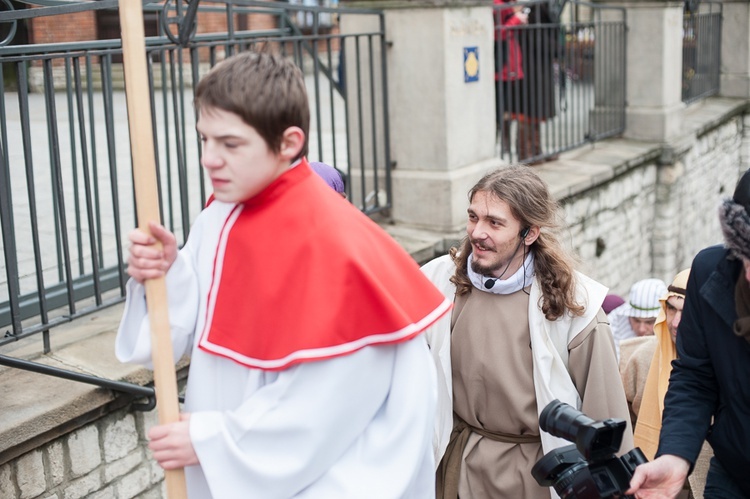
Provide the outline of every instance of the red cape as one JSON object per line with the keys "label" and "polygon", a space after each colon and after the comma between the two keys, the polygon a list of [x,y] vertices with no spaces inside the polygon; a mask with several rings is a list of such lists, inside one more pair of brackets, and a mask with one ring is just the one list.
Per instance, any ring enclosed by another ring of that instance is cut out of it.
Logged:
{"label": "red cape", "polygon": [[339,195],[312,171],[304,160],[278,178],[258,195],[234,208],[225,221],[217,250],[208,300],[206,323],[199,344],[203,350],[232,359],[246,366],[269,370],[280,370],[297,363],[345,355],[369,345],[399,343],[413,338],[447,312],[453,306],[422,273],[414,260],[381,228]]}

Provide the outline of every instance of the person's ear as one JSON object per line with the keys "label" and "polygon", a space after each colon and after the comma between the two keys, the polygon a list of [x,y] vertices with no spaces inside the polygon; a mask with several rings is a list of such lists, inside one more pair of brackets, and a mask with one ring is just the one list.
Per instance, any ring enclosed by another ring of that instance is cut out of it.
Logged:
{"label": "person's ear", "polygon": [[523,241],[526,246],[530,246],[539,236],[540,232],[540,226],[531,226],[528,230],[528,232],[523,239]]}
{"label": "person's ear", "polygon": [[286,129],[283,133],[279,153],[284,159],[291,160],[297,158],[305,143],[305,135],[302,129],[295,126],[293,126]]}

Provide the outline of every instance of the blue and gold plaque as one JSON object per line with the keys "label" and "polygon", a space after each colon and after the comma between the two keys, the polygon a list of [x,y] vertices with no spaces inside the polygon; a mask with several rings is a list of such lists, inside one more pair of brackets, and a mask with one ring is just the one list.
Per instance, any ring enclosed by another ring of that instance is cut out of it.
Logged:
{"label": "blue and gold plaque", "polygon": [[464,61],[464,80],[466,83],[479,81],[479,66],[478,47],[466,47],[463,49]]}

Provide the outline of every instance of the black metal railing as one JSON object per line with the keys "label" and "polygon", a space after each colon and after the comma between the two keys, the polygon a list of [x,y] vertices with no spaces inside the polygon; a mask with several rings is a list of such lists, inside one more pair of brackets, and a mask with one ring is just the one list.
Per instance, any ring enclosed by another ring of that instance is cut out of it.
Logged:
{"label": "black metal railing", "polygon": [[[92,385],[131,395],[139,399],[145,398],[146,402],[130,404],[132,409],[143,411],[152,411],[156,406],[156,398],[155,389],[151,386],[143,386],[132,383],[112,380],[39,363],[16,358],[0,354],[0,365],[69,380]],[[184,397],[179,396],[178,400],[184,403]]]}
{"label": "black metal railing", "polygon": [[494,6],[496,71],[496,112],[500,155],[511,162],[533,163],[554,157],[558,154],[586,143],[620,134],[625,130],[626,80],[626,18],[624,9],[579,2],[552,2],[540,1],[506,3]]}
{"label": "black metal railing", "polygon": [[[36,45],[15,37],[32,32],[34,23],[45,17],[87,12],[101,21],[116,22],[117,0],[74,3],[42,0],[32,8],[0,10],[0,224],[2,228],[0,272],[0,347],[41,332],[44,352],[50,351],[53,327],[123,300],[125,279],[122,242],[136,223],[131,162],[119,38]],[[200,142],[194,128],[192,88],[213,64],[236,52],[251,50],[274,50],[291,57],[304,70],[311,108],[310,159],[329,163],[347,174],[348,199],[369,215],[391,207],[384,21],[382,11],[335,8],[246,0],[226,2],[173,2],[144,4],[149,35],[146,40],[161,218],[183,243],[193,219],[204,206],[209,192],[199,163]],[[306,25],[297,24],[301,11]]]}
{"label": "black metal railing", "polygon": [[684,8],[683,21],[683,40],[682,59],[683,63],[682,82],[682,102],[690,103],[719,93],[720,85],[721,49],[722,15],[722,4],[718,2],[699,2],[687,1]]}

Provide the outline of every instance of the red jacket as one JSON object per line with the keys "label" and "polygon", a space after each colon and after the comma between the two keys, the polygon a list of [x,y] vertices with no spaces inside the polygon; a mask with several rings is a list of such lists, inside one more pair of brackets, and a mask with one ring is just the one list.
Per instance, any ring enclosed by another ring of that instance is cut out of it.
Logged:
{"label": "red jacket", "polygon": [[[496,71],[495,76],[496,81],[501,78],[504,81],[513,81],[523,79],[524,77],[522,66],[522,55],[515,31],[506,28],[520,25],[522,24],[512,8],[501,8],[494,10],[494,19],[496,50],[500,52],[496,56],[496,61],[499,61],[496,67],[502,64],[502,71]],[[507,3],[503,0],[493,0],[494,5],[501,5]]]}

